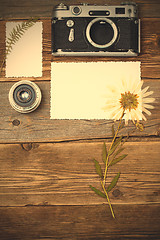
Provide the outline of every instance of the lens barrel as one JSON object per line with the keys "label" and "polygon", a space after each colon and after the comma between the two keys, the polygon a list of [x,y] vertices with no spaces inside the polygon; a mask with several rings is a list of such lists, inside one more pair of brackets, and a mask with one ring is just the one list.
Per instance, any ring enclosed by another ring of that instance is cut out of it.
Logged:
{"label": "lens barrel", "polygon": [[30,81],[24,80],[23,80],[14,84],[11,88],[9,92],[9,101],[12,107],[17,111],[21,113],[28,113],[34,111],[40,104],[42,96],[40,88],[34,83]]}

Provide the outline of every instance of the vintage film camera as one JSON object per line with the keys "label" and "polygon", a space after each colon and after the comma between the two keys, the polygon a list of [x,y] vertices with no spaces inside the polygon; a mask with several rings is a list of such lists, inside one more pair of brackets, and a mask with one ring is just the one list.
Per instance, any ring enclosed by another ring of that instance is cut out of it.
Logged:
{"label": "vintage film camera", "polygon": [[55,56],[137,56],[140,51],[140,22],[137,15],[137,7],[134,3],[121,5],[119,6],[111,6],[103,5],[105,6],[83,4],[81,5],[68,6],[61,3],[53,10],[52,23],[52,54]]}

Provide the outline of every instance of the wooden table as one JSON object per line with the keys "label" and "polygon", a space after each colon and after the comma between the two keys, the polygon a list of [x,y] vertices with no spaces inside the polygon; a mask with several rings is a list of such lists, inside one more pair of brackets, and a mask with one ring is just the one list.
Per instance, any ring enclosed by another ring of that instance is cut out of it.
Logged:
{"label": "wooden table", "polygon": [[[156,100],[152,114],[144,124],[145,128],[143,132],[134,132],[126,144],[125,152],[130,154],[126,158],[110,170],[110,178],[114,176],[117,171],[121,170],[121,176],[119,182],[110,195],[111,201],[117,218],[113,220],[109,208],[104,199],[96,196],[89,187],[90,183],[99,188],[99,180],[95,172],[93,158],[101,161],[103,141],[110,145],[112,132],[111,130],[112,121],[96,120],[50,120],[50,61],[61,61],[61,57],[54,59],[51,55],[51,8],[62,1],[38,0],[0,0],[0,53],[1,57],[5,47],[5,21],[27,19],[32,16],[38,16],[43,22],[43,76],[39,78],[27,78],[29,80],[34,81],[40,86],[43,96],[42,104],[35,112],[28,114],[21,114],[12,109],[8,100],[8,92],[14,82],[25,78],[5,78],[5,73],[0,79],[0,239],[15,240],[20,239],[24,240],[71,239],[90,239],[94,240],[111,239],[160,239],[160,214],[159,209],[160,197],[160,179],[159,175],[160,167],[160,144],[159,139],[160,131],[159,126],[160,110],[159,106],[160,98],[160,0],[137,0],[141,22],[141,55],[135,58],[109,58],[105,57],[93,58],[85,57],[63,58],[64,61],[142,61],[142,77],[145,86],[150,86],[150,90],[153,90]],[[122,1],[89,0],[88,3],[109,4],[118,4]],[[86,1],[63,0],[64,3],[78,3]],[[129,124],[123,134],[133,129],[133,125]]]}

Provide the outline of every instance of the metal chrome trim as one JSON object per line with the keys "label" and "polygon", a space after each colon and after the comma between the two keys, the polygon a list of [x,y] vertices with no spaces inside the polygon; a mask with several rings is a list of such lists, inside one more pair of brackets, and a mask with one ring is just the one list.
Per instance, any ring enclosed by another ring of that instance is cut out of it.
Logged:
{"label": "metal chrome trim", "polygon": [[[123,6],[125,9],[125,14],[117,14],[115,13],[115,9],[119,7],[119,8],[123,8],[122,7],[122,5],[109,6],[101,5],[96,5],[98,6],[92,5],[71,5],[73,6],[68,6],[68,9],[53,9],[53,13],[52,17],[55,18],[53,17],[60,19],[58,18],[79,17],[92,17],[89,15],[89,11],[108,11],[110,12],[110,16],[108,17],[126,18],[135,18],[138,16],[137,13],[137,7],[132,5],[125,5]],[[80,8],[81,8],[81,13],[77,15],[73,14],[72,11],[73,8],[76,7],[76,6]],[[93,17],[101,17],[103,16],[95,16]]]}
{"label": "metal chrome trim", "polygon": [[57,52],[53,52],[52,55],[56,57],[61,56],[85,56],[83,57],[88,56],[104,56],[108,57],[106,56],[113,57],[111,56],[124,57],[131,57],[129,56],[133,57],[138,55],[139,54],[131,50],[129,50],[126,52],[101,52],[103,51],[95,52],[64,52],[60,49],[59,48]]}
{"label": "metal chrome trim", "polygon": [[141,44],[140,40],[141,32],[141,22],[139,18],[138,20],[138,25],[139,23],[138,28],[138,53],[142,52],[141,51]]}

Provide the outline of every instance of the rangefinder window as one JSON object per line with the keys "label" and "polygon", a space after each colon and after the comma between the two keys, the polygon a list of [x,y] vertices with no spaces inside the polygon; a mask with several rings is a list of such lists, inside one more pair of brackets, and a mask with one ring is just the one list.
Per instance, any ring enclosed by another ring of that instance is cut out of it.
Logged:
{"label": "rangefinder window", "polygon": [[108,11],[89,11],[89,15],[92,16],[109,16],[110,14],[110,12]]}

